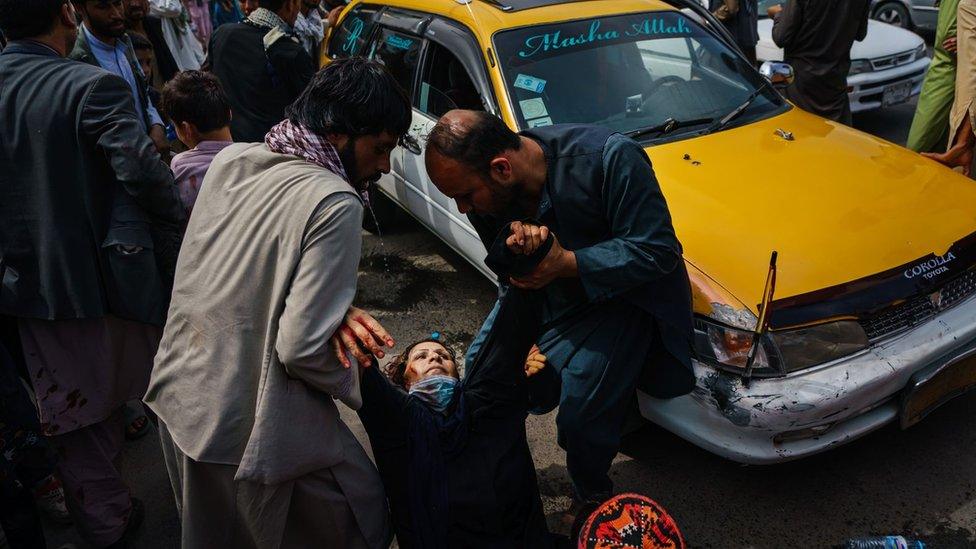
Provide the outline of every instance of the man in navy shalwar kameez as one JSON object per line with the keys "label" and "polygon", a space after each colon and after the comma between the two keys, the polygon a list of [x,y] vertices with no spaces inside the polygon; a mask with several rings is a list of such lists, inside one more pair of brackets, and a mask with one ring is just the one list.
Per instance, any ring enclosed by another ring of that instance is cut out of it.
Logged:
{"label": "man in navy shalwar kameez", "polygon": [[[514,286],[527,289],[544,288],[543,330],[538,343],[552,367],[546,371],[560,384],[557,421],[559,443],[564,449],[577,503],[606,500],[614,490],[607,472],[619,448],[622,424],[637,388],[658,399],[690,393],[695,381],[690,359],[693,330],[690,286],[670,214],[648,158],[636,141],[599,126],[563,125],[535,128],[517,135],[490,113],[454,110],[443,117],[429,135],[426,156],[427,172],[440,191],[456,201],[459,211],[468,215],[488,248],[501,227],[512,221],[528,219],[551,230],[556,239],[546,259],[528,276],[511,280]],[[497,304],[468,353],[475,353],[494,321]]]}

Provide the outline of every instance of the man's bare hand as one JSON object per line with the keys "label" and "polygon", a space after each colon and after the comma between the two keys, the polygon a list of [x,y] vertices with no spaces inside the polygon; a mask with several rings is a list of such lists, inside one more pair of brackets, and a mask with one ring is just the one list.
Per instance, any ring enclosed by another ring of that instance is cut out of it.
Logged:
{"label": "man's bare hand", "polygon": [[526,377],[531,377],[535,375],[545,367],[547,362],[546,358],[540,351],[537,345],[533,345],[526,360],[525,367],[525,371]]}
{"label": "man's bare hand", "polygon": [[974,151],[972,146],[963,143],[953,147],[948,151],[944,153],[921,153],[924,157],[929,158],[946,166],[953,169],[960,168],[963,174],[968,177],[971,171],[971,167],[974,157]]}
{"label": "man's bare hand", "polygon": [[166,137],[165,129],[161,125],[157,124],[150,127],[149,135],[153,142],[158,152],[164,161],[169,163],[170,145]]}
{"label": "man's bare hand", "polygon": [[524,255],[530,255],[536,251],[547,239],[549,235],[549,229],[544,226],[535,226],[517,221],[510,224],[510,228],[512,233],[506,241],[506,246],[514,253]]}
{"label": "man's bare hand", "polygon": [[395,342],[381,324],[365,311],[351,306],[342,323],[330,340],[330,344],[338,359],[343,366],[347,368],[352,367],[346,353],[351,354],[362,367],[369,367],[371,363],[370,355],[380,358],[385,356],[383,346],[390,348],[395,347]]}
{"label": "man's bare hand", "polygon": [[341,5],[330,10],[328,14],[326,19],[330,27],[335,27],[337,23],[342,10],[345,8]]}
{"label": "man's bare hand", "polygon": [[934,160],[947,166],[953,169],[960,168],[964,175],[970,176],[971,168],[974,158],[974,149],[976,149],[976,133],[974,133],[974,127],[971,119],[967,116],[963,121],[957,132],[952,145],[945,153],[920,153],[925,157]]}
{"label": "man's bare hand", "polygon": [[769,6],[767,10],[767,14],[770,18],[774,18],[782,12],[783,8],[782,4],[774,4],[776,5]]}
{"label": "man's bare hand", "polygon": [[510,278],[511,285],[521,289],[538,289],[544,287],[557,278],[565,278],[576,277],[578,273],[575,253],[563,248],[554,234],[553,236],[553,244],[548,254],[531,273],[523,277],[515,278]]}
{"label": "man's bare hand", "polygon": [[942,48],[947,52],[954,55],[957,53],[958,46],[956,37],[948,37],[942,44]]}

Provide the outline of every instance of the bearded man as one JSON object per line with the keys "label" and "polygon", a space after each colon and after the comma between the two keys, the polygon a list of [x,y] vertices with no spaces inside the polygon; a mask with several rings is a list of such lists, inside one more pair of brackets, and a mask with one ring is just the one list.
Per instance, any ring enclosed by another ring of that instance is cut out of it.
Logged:
{"label": "bearded man", "polygon": [[[559,399],[558,442],[567,452],[567,466],[574,490],[574,503],[563,518],[571,521],[584,505],[607,500],[614,489],[608,471],[620,445],[621,427],[637,387],[652,397],[669,398],[691,392],[695,382],[690,359],[692,331],[691,292],[679,242],[673,229],[670,214],[648,157],[637,142],[601,127],[588,125],[559,125],[513,133],[501,119],[488,113],[456,110],[444,115],[430,133],[425,154],[426,169],[437,189],[456,202],[459,211],[468,215],[489,250],[501,226],[530,217],[554,236],[548,255],[529,273],[509,280],[519,289],[543,289],[544,302],[538,346],[552,366],[538,376],[537,381],[550,377]],[[468,357],[477,357],[499,315],[500,300],[468,350]],[[538,411],[544,411],[543,403],[533,400]]]}
{"label": "bearded man", "polygon": [[81,15],[82,25],[73,49],[69,55],[70,58],[97,66],[116,74],[126,80],[132,90],[133,100],[144,127],[152,139],[161,155],[168,156],[169,146],[165,133],[165,125],[160,115],[148,95],[148,83],[140,67],[130,40],[126,34],[124,6],[122,0],[72,0],[77,13]]}
{"label": "bearded man", "polygon": [[[214,158],[196,201],[178,263],[172,304],[145,401],[158,415],[163,452],[181,514],[183,547],[387,547],[390,540],[388,515],[383,486],[373,464],[340,417],[334,398],[355,409],[361,405],[359,369],[344,367],[334,355],[328,341],[344,319],[355,295],[361,247],[362,200],[357,192],[389,170],[390,154],[410,124],[411,110],[406,94],[380,64],[358,58],[338,61],[320,71],[262,143],[229,145]],[[385,344],[392,346],[392,339],[382,331]]]}

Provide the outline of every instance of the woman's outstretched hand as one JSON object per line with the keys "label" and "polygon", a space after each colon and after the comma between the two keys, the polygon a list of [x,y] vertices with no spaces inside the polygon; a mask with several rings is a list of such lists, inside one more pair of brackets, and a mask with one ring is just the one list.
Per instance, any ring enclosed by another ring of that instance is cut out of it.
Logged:
{"label": "woman's outstretched hand", "polygon": [[506,241],[508,248],[514,253],[522,255],[530,255],[536,251],[547,239],[549,235],[549,229],[544,226],[537,226],[515,221],[510,224],[511,234]]}
{"label": "woman's outstretched hand", "polygon": [[340,363],[347,368],[352,367],[347,354],[351,354],[362,367],[369,367],[372,361],[371,355],[381,359],[386,355],[382,347],[392,348],[396,345],[394,340],[376,319],[364,310],[354,307],[350,307],[342,323],[330,339],[330,344]]}

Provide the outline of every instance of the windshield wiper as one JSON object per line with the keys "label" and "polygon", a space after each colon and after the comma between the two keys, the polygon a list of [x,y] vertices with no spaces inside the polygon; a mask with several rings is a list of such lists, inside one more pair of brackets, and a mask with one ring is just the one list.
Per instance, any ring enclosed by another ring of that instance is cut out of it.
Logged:
{"label": "windshield wiper", "polygon": [[684,127],[688,127],[710,123],[716,120],[712,118],[700,118],[688,120],[677,120],[671,116],[659,124],[642,128],[638,128],[624,133],[634,140],[653,134],[657,134],[664,135],[672,132],[677,129]]}
{"label": "windshield wiper", "polygon": [[769,81],[764,79],[764,82],[753,92],[749,96],[744,102],[731,111],[726,115],[718,119],[710,126],[705,130],[705,134],[713,133],[720,130],[726,126],[748,108],[770,83]]}

